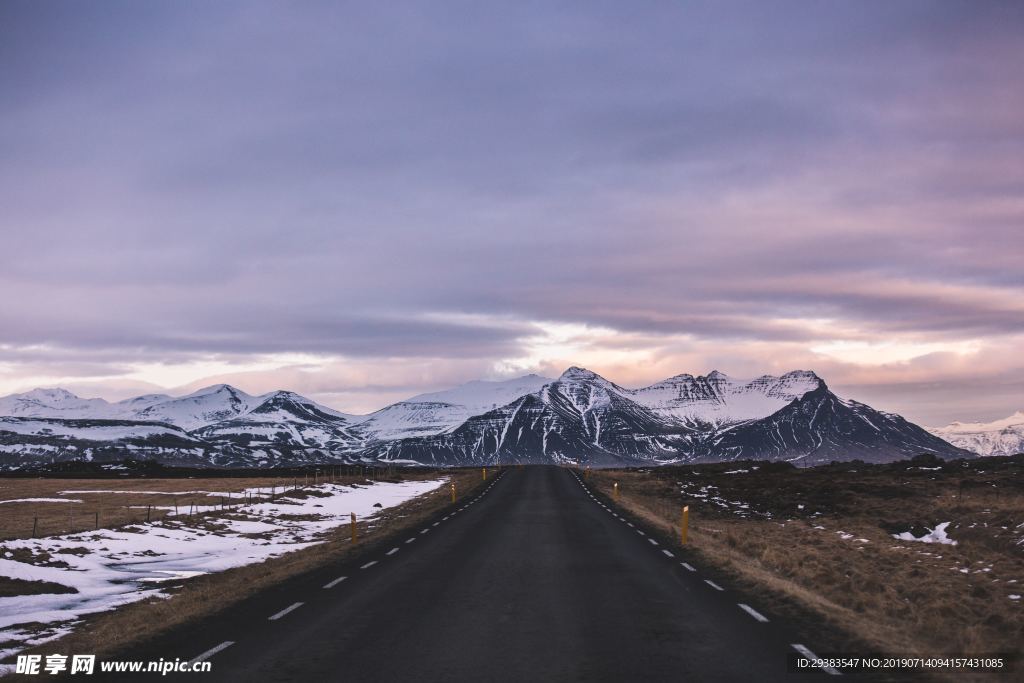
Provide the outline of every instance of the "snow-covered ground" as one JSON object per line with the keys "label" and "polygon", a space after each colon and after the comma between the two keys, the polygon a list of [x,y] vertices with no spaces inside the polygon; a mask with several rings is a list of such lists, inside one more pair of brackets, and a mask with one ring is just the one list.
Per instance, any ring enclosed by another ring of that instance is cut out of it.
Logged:
{"label": "snow-covered ground", "polygon": [[[77,593],[32,595],[0,598],[0,659],[6,659],[21,649],[62,636],[72,629],[79,617],[162,594],[161,583],[254,563],[323,542],[324,532],[349,523],[352,512],[361,520],[442,486],[448,478],[423,481],[371,482],[358,486],[327,484],[302,489],[307,498],[285,498],[235,508],[192,527],[181,518],[114,530],[103,530],[47,538],[11,540],[0,544],[0,576],[33,581],[46,581],[77,589]],[[29,631],[18,626],[35,622],[49,625],[45,629]]]}

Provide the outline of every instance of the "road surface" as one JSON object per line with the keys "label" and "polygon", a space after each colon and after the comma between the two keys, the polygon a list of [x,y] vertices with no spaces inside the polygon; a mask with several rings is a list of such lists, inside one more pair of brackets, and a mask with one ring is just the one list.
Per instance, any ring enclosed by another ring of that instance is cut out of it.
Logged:
{"label": "road surface", "polygon": [[798,638],[751,599],[690,564],[593,495],[572,471],[553,467],[508,468],[476,498],[460,501],[457,507],[353,563],[328,567],[287,581],[215,616],[171,633],[145,649],[152,658],[206,658],[213,664],[211,673],[171,676],[172,680],[260,682],[279,681],[763,681],[815,679],[815,675],[788,673],[786,657],[796,645],[814,648],[814,644]]}

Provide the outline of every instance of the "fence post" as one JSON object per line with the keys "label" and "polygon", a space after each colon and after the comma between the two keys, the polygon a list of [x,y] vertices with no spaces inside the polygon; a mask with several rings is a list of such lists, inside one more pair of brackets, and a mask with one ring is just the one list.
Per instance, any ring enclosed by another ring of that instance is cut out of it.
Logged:
{"label": "fence post", "polygon": [[147,515],[146,522],[150,524],[151,516],[151,510],[152,506],[148,504],[147,509]]}
{"label": "fence post", "polygon": [[95,513],[95,529],[98,530],[99,528],[99,514],[97,510]]}
{"label": "fence post", "polygon": [[36,537],[38,521],[38,517],[34,517],[32,536],[34,538]]}
{"label": "fence post", "polygon": [[688,526],[689,506],[685,505],[682,509],[680,526],[681,542],[684,546],[687,542],[688,534]]}
{"label": "fence post", "polygon": [[350,513],[351,517],[351,541],[354,545],[357,541],[357,534],[356,517],[354,512]]}

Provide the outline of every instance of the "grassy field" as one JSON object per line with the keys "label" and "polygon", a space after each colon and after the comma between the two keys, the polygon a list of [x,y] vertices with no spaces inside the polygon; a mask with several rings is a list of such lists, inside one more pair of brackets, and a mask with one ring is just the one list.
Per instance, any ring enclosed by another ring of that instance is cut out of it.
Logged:
{"label": "grassy field", "polygon": [[[922,461],[879,465],[848,463],[801,470],[783,465],[750,462],[642,470],[610,470],[587,472],[590,483],[631,513],[678,540],[682,505],[690,505],[688,549],[698,560],[730,575],[733,580],[765,596],[765,608],[797,617],[810,612],[852,635],[850,643],[836,642],[835,647],[871,648],[880,653],[938,655],[1020,652],[1024,639],[1024,524],[1024,457],[948,463]],[[908,532],[917,538],[946,521],[948,535],[957,545],[900,540],[893,535]]]}
{"label": "grassy field", "polygon": [[[321,474],[302,476],[286,476],[195,478],[65,479],[61,478],[0,478],[0,540],[47,536],[79,532],[100,528],[111,528],[161,519],[172,514],[195,516],[214,513],[245,501],[268,500],[273,496],[319,482],[349,484],[366,480],[362,475]],[[434,476],[423,473],[406,473],[402,476],[411,478]]]}
{"label": "grassy field", "polygon": [[[116,653],[130,653],[132,647],[176,626],[216,612],[290,576],[349,557],[386,542],[451,504],[449,486],[442,486],[437,490],[383,511],[358,525],[359,543],[352,544],[348,525],[342,526],[327,534],[324,543],[257,563],[185,580],[168,588],[169,598],[151,599],[88,617],[67,636],[26,651],[43,654],[85,652],[106,656]],[[266,479],[218,479],[207,480],[196,479],[140,480],[4,480],[1,484],[17,486],[16,496],[6,495],[2,498],[59,496],[60,491],[77,491],[71,496],[86,500],[88,495],[96,496],[94,503],[102,510],[114,509],[140,499],[154,505],[151,498],[159,498],[164,506],[175,491],[238,491],[249,488],[262,488],[268,497],[277,485],[276,494],[281,495],[278,485]],[[468,470],[453,470],[446,473],[457,486],[460,497],[471,494],[483,483],[479,468]],[[195,501],[211,506],[191,521],[197,525],[216,525],[219,513],[219,494],[202,496],[195,494]],[[48,592],[48,588],[14,582],[7,587],[8,595]],[[430,472],[407,472],[397,476],[405,480],[437,478],[437,474]],[[80,491],[103,489],[118,493],[85,494]],[[179,494],[179,502],[193,499]],[[301,487],[294,495],[304,496]],[[141,493],[162,490],[163,494]],[[222,514],[232,514],[229,506]],[[337,483],[348,483],[343,477]]]}

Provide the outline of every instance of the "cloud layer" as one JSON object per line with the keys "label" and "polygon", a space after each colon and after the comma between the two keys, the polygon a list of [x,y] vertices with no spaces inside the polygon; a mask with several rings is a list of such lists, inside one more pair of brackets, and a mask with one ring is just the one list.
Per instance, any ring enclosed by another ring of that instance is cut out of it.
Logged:
{"label": "cloud layer", "polygon": [[144,387],[176,387],[230,377],[254,391],[278,382],[348,410],[366,410],[408,393],[474,378],[585,363],[625,384],[717,368],[736,375],[810,366],[850,393],[927,423],[1000,417],[1024,406],[1024,365],[1016,359],[1024,333],[1024,71],[1024,12],[1018,4],[907,2],[810,7],[805,3],[615,3],[403,4],[357,8],[318,2],[292,6],[239,3],[133,3],[53,7],[12,1],[0,8],[0,233],[0,391],[60,382],[111,395]]}

